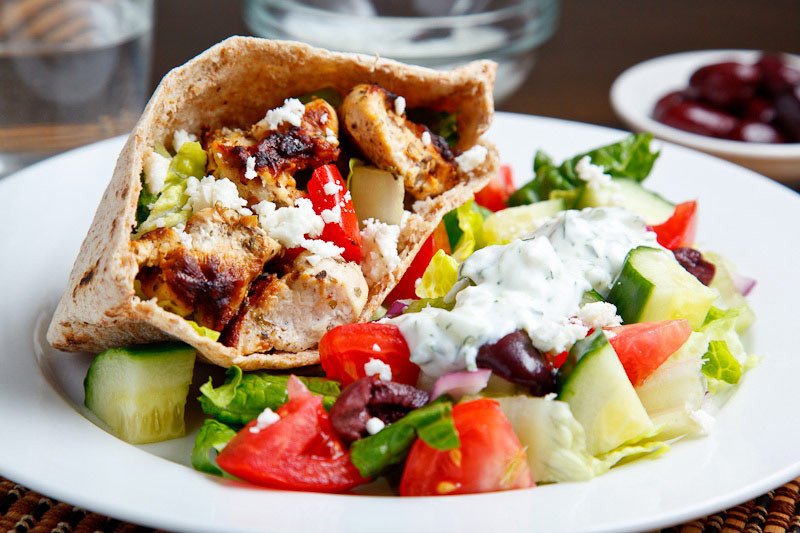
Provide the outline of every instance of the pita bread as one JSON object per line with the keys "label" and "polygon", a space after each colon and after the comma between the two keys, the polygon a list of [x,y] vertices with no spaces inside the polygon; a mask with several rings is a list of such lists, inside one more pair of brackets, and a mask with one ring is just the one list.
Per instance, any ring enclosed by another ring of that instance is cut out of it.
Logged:
{"label": "pita bread", "polygon": [[57,350],[99,352],[110,347],[178,339],[196,347],[202,359],[221,366],[238,365],[244,369],[289,368],[318,363],[317,351],[259,353],[244,355],[197,333],[186,320],[159,307],[154,300],[144,301],[135,296],[134,283],[139,267],[130,246],[141,182],[143,159],[156,143],[168,144],[173,132],[180,129],[198,133],[203,128],[246,127],[262,118],[267,110],[281,105],[285,98],[331,86],[344,94],[358,83],[375,83],[406,99],[408,107],[434,107],[445,100],[459,115],[459,149],[464,150],[480,142],[490,151],[484,162],[469,174],[469,178],[441,195],[415,203],[416,215],[403,228],[400,239],[400,265],[372,288],[361,319],[367,321],[405,271],[422,244],[446,212],[466,201],[489,181],[499,164],[495,148],[480,137],[489,127],[493,112],[492,89],[496,65],[488,61],[476,61],[456,70],[441,72],[362,55],[329,52],[294,42],[284,42],[233,36],[165,75],[120,154],[115,169],[72,270],[67,287],[48,330],[47,339]]}

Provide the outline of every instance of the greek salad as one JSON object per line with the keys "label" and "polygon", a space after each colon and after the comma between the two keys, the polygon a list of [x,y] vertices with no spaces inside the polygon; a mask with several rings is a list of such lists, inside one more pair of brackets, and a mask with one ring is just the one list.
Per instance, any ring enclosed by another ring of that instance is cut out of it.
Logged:
{"label": "greek salad", "polygon": [[[699,206],[694,200],[676,204],[643,186],[659,155],[651,145],[651,136],[642,133],[558,162],[540,150],[534,158],[532,179],[518,189],[507,166],[475,198],[446,215],[372,321],[332,327],[319,343],[321,367],[295,372],[248,372],[230,366],[222,383],[211,380],[200,387],[199,405],[207,417],[196,435],[191,461],[198,471],[276,489],[341,493],[383,477],[399,496],[427,496],[486,492],[532,487],[538,484],[588,480],[626,462],[660,457],[679,439],[700,437],[713,431],[714,415],[758,358],[748,353],[740,337],[755,318],[745,298],[756,282],[741,275],[723,256],[695,245]],[[180,343],[110,350],[95,358],[85,381],[87,406],[125,438],[140,433],[168,439],[183,431],[183,410],[192,377],[194,350]],[[130,411],[160,413],[143,426]],[[134,395],[119,392],[121,378],[139,388]]]}

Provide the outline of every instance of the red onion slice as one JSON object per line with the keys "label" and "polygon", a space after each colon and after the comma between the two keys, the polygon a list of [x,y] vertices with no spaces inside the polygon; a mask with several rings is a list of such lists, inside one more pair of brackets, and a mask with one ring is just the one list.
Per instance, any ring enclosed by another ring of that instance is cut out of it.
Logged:
{"label": "red onion slice", "polygon": [[409,304],[407,301],[401,300],[395,300],[389,307],[385,316],[388,318],[393,318],[402,314]]}
{"label": "red onion slice", "polygon": [[471,394],[476,394],[487,386],[491,371],[487,369],[479,369],[476,371],[465,371],[449,373],[442,376],[437,379],[434,384],[431,391],[430,398],[434,399],[444,394],[448,394],[455,399],[459,399],[463,396]]}
{"label": "red onion slice", "polygon": [[743,276],[737,273],[733,273],[732,276],[733,283],[737,291],[744,296],[748,296],[751,291],[752,291],[756,284],[756,280],[745,276]]}

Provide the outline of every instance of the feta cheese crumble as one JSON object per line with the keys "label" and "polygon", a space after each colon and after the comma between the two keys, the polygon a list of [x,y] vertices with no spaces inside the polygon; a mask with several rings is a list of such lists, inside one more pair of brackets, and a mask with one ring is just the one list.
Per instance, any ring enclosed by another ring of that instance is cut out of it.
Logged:
{"label": "feta cheese crumble", "polygon": [[323,190],[326,195],[333,195],[341,191],[342,189],[341,185],[333,181],[327,181],[323,186]]}
{"label": "feta cheese crumble", "polygon": [[342,221],[341,214],[341,208],[339,204],[335,204],[331,209],[325,209],[319,214],[325,223],[339,223]]}
{"label": "feta cheese crumble", "polygon": [[327,143],[332,144],[338,144],[338,139],[336,135],[333,131],[333,130],[329,128],[325,128],[325,139]]}
{"label": "feta cheese crumble", "polygon": [[246,167],[244,177],[248,180],[255,179],[258,175],[255,169],[255,165],[256,161],[254,156],[249,156],[246,161]]}
{"label": "feta cheese crumble", "polygon": [[575,167],[578,178],[587,183],[587,187],[592,190],[597,191],[603,190],[608,192],[610,196],[609,199],[611,204],[616,205],[621,205],[624,200],[619,191],[620,188],[618,183],[614,182],[611,176],[605,173],[603,168],[597,165],[592,164],[588,155],[580,159]]}
{"label": "feta cheese crumble", "polygon": [[399,96],[394,99],[394,110],[397,115],[404,115],[406,108],[406,102],[405,97]]}
{"label": "feta cheese crumble", "polygon": [[300,245],[311,253],[306,259],[310,265],[315,266],[324,258],[336,257],[341,255],[345,249],[334,244],[326,241],[315,239],[304,239]]}
{"label": "feta cheese crumble", "polygon": [[430,145],[432,141],[430,132],[426,130],[422,133],[421,138],[422,143],[425,147]]}
{"label": "feta cheese crumble", "polygon": [[270,426],[279,420],[281,416],[276,413],[270,408],[265,408],[258,416],[256,420],[256,424],[250,427],[249,432],[256,434]]}
{"label": "feta cheese crumble", "polygon": [[382,350],[380,346],[376,343],[375,342],[372,346],[372,350],[375,352],[381,352]]}
{"label": "feta cheese crumble", "polygon": [[379,359],[371,358],[368,362],[364,364],[364,369],[366,376],[373,376],[377,375],[381,380],[387,381],[391,381],[392,375],[391,367],[387,364]]}
{"label": "feta cheese crumble", "polygon": [[286,248],[291,248],[303,245],[307,235],[311,237],[319,237],[324,227],[324,222],[321,217],[314,212],[311,201],[306,198],[297,198],[294,207],[286,207],[276,208],[274,203],[267,201],[262,201],[252,207],[259,217],[259,223],[269,236],[275,239]]}
{"label": "feta cheese crumble", "polygon": [[252,211],[246,207],[247,202],[239,196],[236,185],[227,178],[217,180],[212,176],[207,176],[199,180],[195,177],[191,176],[186,179],[186,192],[188,199],[185,209],[190,209],[195,213],[203,209],[217,206],[237,211],[240,215],[252,215]]}
{"label": "feta cheese crumble", "polygon": [[622,321],[621,317],[617,315],[617,309],[613,304],[602,301],[588,303],[582,306],[577,313],[577,319],[589,328],[597,330],[606,327],[616,327],[621,325]]}
{"label": "feta cheese crumble", "polygon": [[375,435],[383,429],[385,428],[385,423],[380,419],[376,417],[372,417],[366,421],[366,428],[367,432],[371,435]]}
{"label": "feta cheese crumble", "polygon": [[267,126],[270,130],[275,130],[282,124],[286,122],[296,127],[300,127],[305,110],[304,104],[297,99],[293,98],[289,98],[284,101],[283,106],[270,110],[266,114],[265,118]]}
{"label": "feta cheese crumble", "polygon": [[375,219],[367,219],[364,223],[364,227],[361,231],[363,260],[362,265],[362,271],[369,284],[373,285],[394,271],[400,265],[400,259],[398,253],[398,243],[400,232],[400,226],[387,224]]}
{"label": "feta cheese crumble", "polygon": [[165,181],[171,161],[171,159],[163,156],[155,151],[150,151],[146,157],[144,163],[145,183],[149,192],[155,195],[161,192],[164,187]]}
{"label": "feta cheese crumble", "polygon": [[454,158],[460,170],[465,173],[470,172],[482,164],[485,160],[488,153],[488,149],[481,145],[476,145]]}
{"label": "feta cheese crumble", "polygon": [[178,152],[185,142],[196,142],[198,139],[196,135],[188,133],[185,129],[178,129],[173,134],[173,148],[175,152]]}

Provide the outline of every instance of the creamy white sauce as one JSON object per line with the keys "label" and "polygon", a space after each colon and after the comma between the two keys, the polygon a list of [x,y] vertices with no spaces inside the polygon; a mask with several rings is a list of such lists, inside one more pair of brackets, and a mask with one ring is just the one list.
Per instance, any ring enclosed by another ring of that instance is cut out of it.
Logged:
{"label": "creamy white sauce", "polygon": [[494,342],[511,332],[522,328],[528,333],[535,347],[541,351],[557,353],[568,349],[588,332],[587,326],[576,318],[584,292],[592,288],[605,295],[619,272],[629,251],[638,246],[657,246],[655,235],[647,230],[643,221],[633,213],[617,208],[597,208],[562,212],[524,239],[500,246],[490,246],[477,251],[462,264],[459,275],[472,283],[455,294],[455,307],[450,311],[433,307],[387,320],[399,327],[409,346],[412,360],[429,376],[437,377],[449,372],[475,369],[477,352],[482,345]]}

